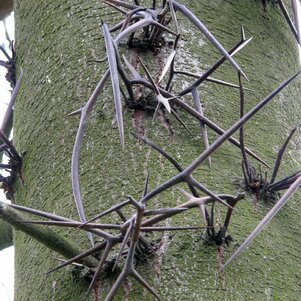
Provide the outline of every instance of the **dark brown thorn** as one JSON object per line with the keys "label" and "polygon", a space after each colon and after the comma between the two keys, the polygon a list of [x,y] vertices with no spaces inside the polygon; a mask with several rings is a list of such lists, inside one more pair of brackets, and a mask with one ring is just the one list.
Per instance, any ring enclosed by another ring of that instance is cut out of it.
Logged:
{"label": "dark brown thorn", "polygon": [[294,128],[290,133],[280,150],[279,150],[272,175],[270,183],[270,185],[274,183],[275,180],[281,163],[282,159],[283,156],[287,146],[295,132],[297,128]]}
{"label": "dark brown thorn", "polygon": [[249,186],[250,182],[249,181],[249,176],[247,176],[247,173],[245,165],[243,159],[242,162],[242,169],[244,178],[244,182],[246,186]]}
{"label": "dark brown thorn", "polygon": [[123,59],[125,62],[128,68],[136,80],[137,79],[141,79],[141,76],[140,75],[130,62],[129,62],[125,56],[123,54],[122,58],[123,56]]}
{"label": "dark brown thorn", "polygon": [[192,134],[192,133],[189,129],[187,125],[185,123],[180,117],[175,110],[171,107],[171,113],[175,118],[187,131],[191,136]]}
{"label": "dark brown thorn", "polygon": [[[162,36],[164,32],[164,31],[168,31],[170,33],[174,35],[176,35],[177,34],[170,30],[166,27],[170,21],[170,19],[168,20],[166,20],[165,16],[167,12],[167,9],[163,8],[158,15],[157,18],[154,18],[154,16],[151,24],[156,26],[152,26],[152,29],[150,33],[149,39],[151,44],[153,44],[157,41],[159,41]],[[158,19],[159,22],[153,20]]]}
{"label": "dark brown thorn", "polygon": [[213,200],[218,202],[224,205],[229,208],[233,209],[235,208],[233,208],[211,191],[197,181],[190,175],[189,178],[189,183],[193,185],[209,196],[212,197]]}
{"label": "dark brown thorn", "polygon": [[142,29],[147,26],[151,24],[152,22],[153,21],[149,18],[146,18],[142,19],[128,27],[123,31],[119,33],[115,40],[114,40],[117,45],[127,36],[132,34],[136,32],[137,30]]}
{"label": "dark brown thorn", "polygon": [[31,208],[14,204],[10,204],[8,205],[18,210],[32,214],[36,215],[37,216],[48,218],[53,220],[62,221],[73,221],[73,220],[54,214],[45,212]]}
{"label": "dark brown thorn", "polygon": [[119,85],[118,66],[116,58],[116,51],[114,45],[113,39],[109,31],[108,27],[104,22],[103,27],[103,31],[105,39],[107,54],[109,65],[111,80],[113,92],[115,106],[116,114],[116,118],[118,126],[120,138],[120,140],[123,150],[124,148],[124,127],[122,111],[122,106],[120,90]]}
{"label": "dark brown thorn", "polygon": [[[230,221],[233,211],[233,209],[229,208],[228,207],[226,216],[223,227],[224,235],[226,234]],[[240,199],[235,199],[237,200],[227,200],[227,203],[233,208],[234,208]]]}
{"label": "dark brown thorn", "polygon": [[81,222],[75,221],[49,221],[29,220],[23,220],[18,222],[28,224],[37,224],[53,226],[65,227],[78,228],[80,227],[87,231],[91,231],[89,230],[92,229],[92,233],[94,233],[93,229],[102,229],[117,230],[121,230],[122,226],[121,225],[113,224],[104,224],[92,223],[88,223],[83,226],[82,226]]}
{"label": "dark brown thorn", "polygon": [[139,274],[135,272],[133,262],[136,248],[138,240],[139,240],[141,224],[143,216],[145,210],[145,206],[140,204],[130,197],[130,199],[137,208],[137,212],[133,220],[134,223],[131,242],[127,256],[125,264],[122,271],[108,294],[105,300],[108,301],[113,299],[118,289],[125,280],[127,276],[133,276],[137,280],[151,292],[156,295],[152,289],[146,284]]}
{"label": "dark brown thorn", "polygon": [[146,210],[144,214],[144,216],[148,216],[160,214],[175,214],[183,212],[189,209],[184,207],[182,208],[166,208],[150,210]]}
{"label": "dark brown thorn", "polygon": [[103,249],[106,242],[99,245],[96,245],[76,256],[66,261],[60,265],[48,271],[46,274],[49,274],[75,262],[80,262],[80,260],[99,251]]}
{"label": "dark brown thorn", "polygon": [[83,108],[82,108],[75,110],[67,114],[67,117],[71,116],[80,115],[81,115]]}
{"label": "dark brown thorn", "polygon": [[[113,42],[113,44],[115,51],[116,56],[117,68],[121,78],[122,79],[125,86],[129,95],[129,98],[132,100],[136,99],[135,98],[132,86],[128,77],[125,71],[124,70],[123,65],[120,58],[119,52],[117,47]],[[119,88],[122,93],[122,90],[120,86],[119,87]],[[125,101],[127,102],[127,100],[125,97]],[[124,97],[124,94],[123,95]]]}
{"label": "dark brown thorn", "polygon": [[104,211],[93,218],[89,220],[84,223],[83,223],[78,227],[82,227],[84,226],[88,223],[92,223],[91,222],[104,216],[119,209],[120,209],[130,203],[129,200],[127,200],[110,208]]}
{"label": "dark brown thorn", "polygon": [[300,46],[301,44],[301,33],[300,28],[301,28],[299,12],[298,11],[298,0],[291,0],[293,13],[294,15],[295,27],[297,31],[298,37],[298,42]]}
{"label": "dark brown thorn", "polygon": [[243,43],[246,39],[245,31],[243,25],[241,25],[241,40]]}
{"label": "dark brown thorn", "polygon": [[286,177],[283,179],[268,186],[267,189],[271,191],[277,191],[287,189],[292,183],[293,182],[300,176],[301,172],[301,171],[299,171],[291,175]]}
{"label": "dark brown thorn", "polygon": [[121,94],[126,104],[128,100],[127,101],[127,96],[123,89],[122,88],[121,86],[120,88]]}
{"label": "dark brown thorn", "polygon": [[9,137],[10,135],[11,130],[13,121],[13,108],[17,97],[19,93],[20,88],[22,83],[24,74],[22,68],[18,79],[12,93],[11,98],[8,105],[4,116],[2,121],[1,128],[6,136]]}
{"label": "dark brown thorn", "polygon": [[[59,258],[55,257],[52,258],[58,261],[63,263],[67,261],[64,259]],[[76,267],[84,267],[84,265],[83,264],[75,263],[70,264]]]}
{"label": "dark brown thorn", "polygon": [[4,48],[4,46],[3,48],[0,44],[0,49],[7,59],[9,61],[11,61],[11,57],[9,56],[7,52]]}
{"label": "dark brown thorn", "polygon": [[169,3],[168,3],[170,10],[170,14],[175,26],[175,31],[178,35],[179,31],[178,28],[178,24],[176,15],[175,10],[173,4],[173,0],[169,0]]}
{"label": "dark brown thorn", "polygon": [[110,6],[116,10],[122,13],[123,14],[127,14],[127,11],[122,9],[116,5],[113,5],[115,4],[108,2],[110,1],[103,0],[104,3]]}
{"label": "dark brown thorn", "polygon": [[148,70],[141,59],[138,58],[148,78],[151,83],[156,95],[156,98],[158,102],[158,104],[163,104],[166,109],[169,113],[171,113],[171,109],[169,104],[169,100],[173,98],[165,98],[159,91],[158,87],[155,83]]}
{"label": "dark brown thorn", "polygon": [[211,228],[211,235],[215,236],[216,232],[215,233],[214,220],[214,216],[215,202],[213,202],[211,206],[211,210],[210,221],[209,225]]}
{"label": "dark brown thorn", "polygon": [[5,143],[1,145],[0,146],[0,152],[2,152],[6,150],[7,149],[7,145]]}
{"label": "dark brown thorn", "polygon": [[247,77],[239,66],[234,60],[231,56],[217,40],[211,33],[203,23],[195,16],[193,12],[189,10],[186,6],[180,4],[174,0],[173,3],[174,8],[178,10],[194,24],[210,41],[218,50],[231,64],[237,71],[241,73],[244,78],[248,79]]}
{"label": "dark brown thorn", "polygon": [[157,103],[157,105],[155,111],[153,115],[152,121],[154,122],[158,114],[158,112],[161,106],[161,103]]}
{"label": "dark brown thorn", "polygon": [[[86,222],[86,219],[82,199],[80,186],[79,169],[79,163],[80,159],[81,147],[83,142],[84,134],[87,125],[87,121],[96,101],[106,82],[111,72],[107,70],[97,85],[93,92],[88,101],[83,108],[81,116],[80,122],[75,141],[72,154],[71,173],[72,187],[76,205],[78,213],[82,223]],[[87,232],[88,238],[92,245],[94,244],[93,237]]]}
{"label": "dark brown thorn", "polygon": [[172,50],[172,51],[169,56],[167,60],[163,70],[159,79],[158,82],[161,82],[168,70],[169,70],[172,63],[174,59],[176,54],[176,50]]}
{"label": "dark brown thorn", "polygon": [[[137,8],[132,10],[128,12],[127,13],[123,21],[123,24],[120,30],[120,32],[124,31],[128,26],[128,24],[132,21],[134,21],[142,18],[138,17],[134,17],[132,16],[136,14],[140,11],[145,11],[145,8],[139,7]],[[132,43],[128,43],[129,45]]]}
{"label": "dark brown thorn", "polygon": [[[192,87],[196,87],[199,85],[207,78],[216,70],[226,61],[226,57],[222,57],[209,69],[198,79],[190,86],[186,88],[178,94],[180,95],[178,96],[183,96],[191,92]],[[247,45],[252,39],[253,38],[250,38],[243,42],[241,41],[236,45],[229,51],[229,55],[233,56],[236,53]]]}
{"label": "dark brown thorn", "polygon": [[[145,137],[138,135],[134,133],[131,133],[135,138],[142,141],[146,144],[148,145],[152,148],[157,151],[162,155],[179,171],[183,171],[183,169],[181,165],[171,156],[163,149],[153,142]],[[194,187],[189,183],[186,184],[189,186],[189,187],[194,196],[198,197],[199,196],[198,193]]]}
{"label": "dark brown thorn", "polygon": [[7,68],[7,62],[0,60],[0,66]]}
{"label": "dark brown thorn", "polygon": [[299,43],[298,31],[297,30],[291,19],[287,10],[282,0],[278,0],[278,3],[285,18],[290,28],[298,43]]}
{"label": "dark brown thorn", "polygon": [[153,288],[149,286],[145,280],[137,273],[134,267],[134,262],[133,264],[134,259],[135,251],[137,243],[132,241],[129,250],[124,267],[122,271],[112,287],[110,291],[106,297],[105,301],[112,301],[117,293],[118,290],[122,284],[128,276],[131,276],[137,280],[141,284],[159,300],[161,300],[160,298],[153,289]]}
{"label": "dark brown thorn", "polygon": [[161,94],[160,93],[158,88],[149,72],[142,60],[139,57],[138,59],[142,66],[147,76],[147,77],[151,84],[156,94],[157,95]]}
{"label": "dark brown thorn", "polygon": [[114,4],[114,5],[123,7],[129,9],[135,9],[139,6],[131,4],[127,2],[116,0],[103,0],[103,2],[107,2],[109,4]]}
{"label": "dark brown thorn", "polygon": [[162,1],[161,10],[159,12],[158,16],[158,20],[163,23],[164,19],[164,18],[169,11],[168,2],[167,4],[166,0],[164,0]]}
{"label": "dark brown thorn", "polygon": [[8,164],[4,164],[0,163],[0,169],[12,169],[13,167],[12,166]]}
{"label": "dark brown thorn", "polygon": [[[246,186],[250,181],[251,183],[251,177],[249,168],[249,164],[245,148],[244,137],[244,128],[242,125],[241,128],[239,130],[239,140],[241,148],[242,155],[244,167],[245,167],[245,173],[248,180],[246,183]],[[241,119],[244,115],[244,101],[245,103],[244,96],[244,89],[243,87],[240,73],[238,73],[238,78],[239,84],[240,90],[239,88],[240,94],[240,117]]]}
{"label": "dark brown thorn", "polygon": [[[116,31],[121,29],[124,23],[123,19],[122,21],[118,23],[109,29],[110,33],[112,33]],[[105,61],[107,58],[104,59],[104,60]]]}
{"label": "dark brown thorn", "polygon": [[[171,91],[172,87],[172,82],[175,72],[174,74],[175,57],[176,56],[174,56],[169,69],[170,69],[169,76],[169,78],[166,85],[166,89],[167,91]],[[176,38],[173,45],[173,50],[176,51],[178,43],[180,37],[180,33]]]}
{"label": "dark brown thorn", "polygon": [[134,134],[136,133],[131,133],[135,138],[142,141],[149,146],[157,151],[167,159],[178,171],[182,171],[183,169],[179,163],[171,156],[164,150],[161,148],[156,144],[149,139],[140,135]]}
{"label": "dark brown thorn", "polygon": [[[205,80],[209,82],[215,83],[218,84],[225,86],[234,88],[239,89],[239,85],[237,85],[224,81],[210,77],[207,77]],[[199,78],[203,76],[201,75],[186,71],[176,71],[175,69],[174,73],[176,74],[180,74],[193,77],[195,78]],[[253,90],[246,88],[243,90],[249,91],[253,91]]]}
{"label": "dark brown thorn", "polygon": [[12,143],[7,137],[2,129],[0,129],[0,138],[6,145],[8,149],[15,159],[19,161],[17,162],[22,162],[22,158],[21,157],[18,153],[16,149]]}
{"label": "dark brown thorn", "polygon": [[156,0],[153,0],[152,3],[152,9],[155,10],[156,8]]}
{"label": "dark brown thorn", "polygon": [[155,291],[141,276],[134,268],[131,272],[131,276],[135,278],[138,282],[146,288],[157,300],[162,301],[162,299],[160,297]]}
{"label": "dark brown thorn", "polygon": [[113,265],[112,272],[113,272],[117,266],[119,262],[121,256],[125,247],[128,243],[133,230],[134,224],[134,220],[132,220],[125,234],[121,245],[119,251],[115,260],[114,267]]}
{"label": "dark brown thorn", "polygon": [[134,206],[139,210],[143,210],[144,206],[143,208],[143,204],[142,206],[141,203],[136,201],[132,196],[128,195],[127,197],[132,205]]}
{"label": "dark brown thorn", "polygon": [[114,298],[117,293],[118,290],[124,281],[127,275],[126,274],[124,271],[122,271],[115,282],[114,283],[105,299],[105,301],[113,301]]}
{"label": "dark brown thorn", "polygon": [[177,33],[171,30],[167,27],[156,21],[152,21],[152,24],[159,28],[160,29],[169,33],[169,34],[173,34],[171,35],[177,36]]}
{"label": "dark brown thorn", "polygon": [[113,242],[109,240],[107,242],[106,240],[106,245],[101,257],[99,264],[96,269],[91,282],[87,291],[87,295],[90,293],[102,270],[104,264],[107,258],[109,253],[116,242]]}
{"label": "dark brown thorn", "polygon": [[[211,198],[213,197],[205,196],[207,197],[197,197],[191,198],[186,202],[176,207],[177,208],[186,208],[186,207],[190,209],[199,207],[199,205],[205,205],[209,203],[215,201]],[[145,227],[152,226],[169,218],[177,214],[179,214],[174,212],[171,214],[164,214],[155,216],[146,220],[142,223],[142,227]],[[233,199],[242,199],[244,196],[244,194],[239,194],[236,198],[231,195],[225,194],[220,194],[222,195],[218,195],[218,197],[224,200]],[[210,226],[212,225],[207,225]]]}
{"label": "dark brown thorn", "polygon": [[285,193],[275,205],[266,215],[256,227],[253,231],[228,260],[222,267],[223,270],[227,265],[228,265],[247,248],[252,242],[260,233],[264,228],[287,202],[290,198],[298,189],[301,184],[301,175],[298,175],[300,176],[296,179]]}
{"label": "dark brown thorn", "polygon": [[117,214],[124,223],[127,221],[127,220],[124,215],[119,208],[118,210],[117,208],[116,212]]}
{"label": "dark brown thorn", "polygon": [[199,230],[209,228],[205,226],[202,227],[198,226],[187,226],[171,227],[167,227],[161,226],[163,227],[141,227],[141,231],[144,232],[150,232],[157,231],[161,232],[166,231],[176,231],[195,230]]}
{"label": "dark brown thorn", "polygon": [[[196,88],[193,88],[191,92],[195,105],[197,111],[203,116],[205,116],[204,115],[199,95]],[[209,145],[209,141],[208,136],[206,125],[202,122],[200,122],[200,124],[201,132],[205,148],[206,149],[208,149]],[[211,167],[211,157],[208,157],[208,163],[210,169]]]}
{"label": "dark brown thorn", "polygon": [[143,194],[144,197],[146,195],[149,187],[149,174],[147,171],[146,181],[145,179],[145,184]]}
{"label": "dark brown thorn", "polygon": [[[14,204],[12,204],[8,205],[18,210],[32,214],[42,217],[48,218],[56,221],[75,222],[77,222],[71,219],[70,219],[57,215],[34,209],[18,205]],[[97,235],[106,239],[111,239],[114,237],[107,233],[99,230],[97,229],[90,229],[89,231]]]}

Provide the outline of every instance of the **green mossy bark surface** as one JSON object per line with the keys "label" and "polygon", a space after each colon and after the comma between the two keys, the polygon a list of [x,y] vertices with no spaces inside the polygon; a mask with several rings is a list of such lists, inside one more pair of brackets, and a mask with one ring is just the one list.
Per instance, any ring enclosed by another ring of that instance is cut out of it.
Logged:
{"label": "green mossy bark surface", "polygon": [[0,220],[0,238],[1,236],[0,243],[0,250],[2,250],[9,247],[13,245],[13,232],[12,228],[10,224],[2,220]]}
{"label": "green mossy bark surface", "polygon": [[[84,250],[80,250],[77,245],[51,229],[45,227],[40,225],[35,225],[28,223],[24,223],[27,219],[24,215],[20,214],[20,212],[14,209],[8,204],[0,202],[0,211],[1,225],[0,229],[2,230],[6,229],[6,232],[1,232],[1,241],[3,237],[3,242],[0,244],[4,243],[9,244],[9,238],[11,243],[5,247],[12,245],[13,240],[12,229],[13,226],[15,230],[20,230],[43,244],[50,249],[55,251],[65,257],[70,258],[76,256],[80,253],[84,252]],[[91,257],[87,257],[88,261],[82,263],[86,266],[92,268],[97,266],[97,262],[96,258]],[[6,222],[10,224],[2,224]]]}
{"label": "green mossy bark surface", "polygon": [[[80,117],[66,117],[67,114],[79,108],[86,102],[107,66],[103,64],[87,63],[94,51],[100,59],[106,55],[100,26],[103,19],[113,26],[120,16],[113,13],[100,1],[39,1],[19,0],[16,4],[16,26],[18,65],[24,69],[24,83],[16,106],[14,140],[19,151],[26,151],[23,172],[26,186],[16,185],[16,203],[77,219],[76,208],[71,189],[70,172],[71,153]],[[298,300],[300,293],[300,262],[299,257],[301,224],[298,198],[293,198],[245,253],[226,270],[226,285],[219,276],[216,248],[204,246],[199,232],[164,233],[161,246],[147,263],[138,265],[138,269],[165,300]],[[143,191],[146,172],[150,173],[150,190],[175,174],[174,168],[163,158],[146,146],[137,143],[129,132],[136,131],[131,111],[124,107],[126,145],[123,152],[120,145],[118,131],[114,119],[114,109],[110,84],[106,85],[90,118],[81,155],[81,181],[84,205],[88,218],[122,200],[129,194],[139,199]],[[186,2],[228,50],[240,40],[240,24],[244,25],[248,37],[253,35],[253,41],[235,57],[251,81],[244,84],[254,92],[246,92],[246,111],[251,108],[297,70],[299,62],[294,39],[280,12],[271,6],[267,12],[262,11],[259,1],[243,0],[228,1],[210,0]],[[16,300],[90,300],[86,297],[87,281],[74,279],[69,268],[46,276],[45,272],[57,265],[57,255],[23,234],[15,232],[16,256]],[[245,126],[245,143],[273,167],[277,153],[289,131],[299,123],[300,117],[300,80],[287,88]],[[160,120],[152,124],[151,115],[144,120],[147,136],[166,149],[185,167],[203,151],[203,144],[199,135],[198,122],[179,112],[192,131],[192,137],[171,118],[174,134],[173,139]],[[213,165],[211,171],[205,162],[193,175],[214,192],[236,194],[242,190],[236,183],[242,179],[240,150],[226,143],[212,157]],[[181,16],[179,20],[182,34],[176,68],[202,73],[221,56],[210,43]],[[239,117],[239,91],[205,82],[199,89],[206,116],[227,130]],[[262,203],[255,209],[251,195],[238,204],[229,231],[235,242],[224,252],[226,259],[253,229],[270,208]],[[279,178],[300,169],[299,141],[296,134],[285,156]],[[115,300],[154,300],[151,295],[130,278]],[[148,203],[151,208],[171,206],[186,201],[177,189],[171,189]],[[165,225],[205,225],[199,213],[196,209],[167,221]],[[74,230],[59,230],[82,248],[90,247],[85,233]],[[237,73],[226,63],[213,77],[237,83]],[[104,297],[114,278],[102,283],[100,298]],[[175,91],[187,85],[190,80],[180,76]],[[223,222],[225,209],[218,205],[217,221]],[[209,138],[212,143],[218,136],[209,130]],[[146,65],[152,65],[151,59],[146,59]],[[160,235],[148,235],[149,240]],[[112,221],[118,218],[112,215]]]}

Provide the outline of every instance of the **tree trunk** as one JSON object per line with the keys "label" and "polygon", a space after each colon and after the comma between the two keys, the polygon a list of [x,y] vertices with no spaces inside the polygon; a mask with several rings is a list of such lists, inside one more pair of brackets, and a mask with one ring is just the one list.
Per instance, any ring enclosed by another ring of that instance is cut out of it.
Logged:
{"label": "tree trunk", "polygon": [[[111,26],[120,20],[120,14],[114,12],[100,1],[43,1],[16,0],[16,42],[18,58],[17,64],[24,69],[24,83],[15,108],[14,141],[18,150],[24,152],[23,175],[26,185],[16,184],[16,200],[19,204],[71,218],[78,219],[70,178],[71,155],[79,122],[79,116],[66,117],[69,113],[85,105],[108,64],[90,62],[93,52],[99,59],[106,56],[100,21],[106,22]],[[155,244],[154,254],[145,262],[139,261],[137,269],[164,300],[297,300],[300,295],[300,274],[301,266],[299,258],[301,225],[299,200],[295,197],[282,210],[248,250],[227,268],[224,276],[219,274],[217,246],[206,246],[201,238],[204,231],[166,232],[146,235],[146,240]],[[142,197],[147,172],[150,177],[150,191],[177,173],[167,160],[148,147],[137,142],[129,132],[143,132],[177,159],[186,168],[204,149],[198,122],[179,110],[179,114],[192,131],[191,135],[169,115],[165,119],[162,114],[152,123],[152,114],[135,112],[124,105],[125,147],[122,151],[116,124],[114,104],[110,85],[106,85],[100,96],[89,120],[80,159],[82,193],[87,219],[132,195],[137,201]],[[246,112],[299,69],[299,63],[296,42],[279,10],[270,5],[264,12],[260,1],[242,0],[194,0],[185,2],[205,24],[227,50],[231,49],[240,39],[240,25],[244,25],[247,37],[253,36],[253,41],[234,57],[250,79],[243,84],[253,91],[246,91]],[[94,295],[98,290],[102,301],[120,271],[101,281],[89,298],[85,295],[90,282],[73,274],[71,267],[49,274],[45,273],[59,264],[58,255],[19,231],[15,231],[16,267],[15,300],[98,300]],[[291,129],[299,124],[300,116],[300,79],[284,90],[245,126],[245,143],[272,167],[278,151]],[[234,195],[243,190],[237,183],[243,179],[241,167],[241,150],[227,142],[212,155],[212,169],[204,162],[192,175],[216,194],[228,193]],[[221,57],[210,42],[183,17],[178,15],[181,37],[176,62],[176,69],[202,73]],[[239,118],[239,90],[206,82],[198,88],[206,116],[226,130]],[[239,202],[228,231],[234,241],[225,250],[224,258],[228,257],[256,226],[272,205],[261,202],[255,208],[252,195],[248,194],[246,199]],[[153,296],[133,279],[128,277],[115,300],[153,300]],[[300,169],[299,139],[294,138],[284,158],[280,173],[284,177]],[[176,187],[150,200],[149,208],[159,208],[178,205],[186,200]],[[167,220],[164,225],[190,225],[205,226],[202,216],[196,209]],[[90,247],[84,230],[52,228],[78,244],[82,250]],[[212,75],[216,78],[237,84],[237,72],[227,63]],[[224,206],[216,204],[216,223],[223,223],[226,211]],[[174,91],[179,91],[192,80],[180,75]],[[149,54],[144,63],[155,72],[152,66],[159,63]],[[121,223],[117,215],[112,215],[101,222]],[[209,130],[210,144],[219,136]],[[193,103],[190,97],[185,97],[185,101]],[[251,159],[257,170],[259,164]],[[125,55],[131,55],[124,47]],[[139,120],[139,114],[143,114],[143,120]],[[127,218],[131,212],[125,210]],[[184,184],[178,187],[188,189]],[[273,172],[267,169],[268,176]]]}

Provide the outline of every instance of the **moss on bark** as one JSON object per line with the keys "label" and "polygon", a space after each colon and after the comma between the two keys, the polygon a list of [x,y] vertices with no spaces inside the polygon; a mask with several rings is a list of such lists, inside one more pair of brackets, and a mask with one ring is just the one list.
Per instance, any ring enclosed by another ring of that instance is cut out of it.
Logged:
{"label": "moss on bark", "polygon": [[13,245],[13,231],[11,225],[4,221],[0,220],[0,250],[2,250],[9,247]]}
{"label": "moss on bark", "polygon": [[[87,62],[92,56],[91,48],[99,58],[106,56],[100,26],[102,18],[111,24],[120,17],[112,12],[100,1],[41,1],[19,0],[16,4],[16,24],[18,63],[24,69],[24,84],[16,107],[14,139],[19,150],[26,151],[24,159],[25,187],[17,186],[17,203],[70,217],[77,216],[70,183],[70,160],[79,118],[65,115],[82,106],[89,97],[106,66]],[[297,300],[299,295],[300,271],[299,251],[300,241],[300,210],[294,198],[275,219],[267,229],[243,255],[226,270],[226,286],[218,275],[216,248],[204,246],[200,238],[201,233],[178,233],[171,237],[169,232],[164,234],[162,245],[154,259],[137,268],[166,300]],[[130,194],[139,199],[143,191],[146,172],[150,172],[150,190],[176,173],[168,162],[147,147],[139,144],[129,134],[133,129],[133,112],[124,107],[126,140],[125,151],[121,149],[117,129],[114,122],[114,110],[110,87],[106,86],[98,101],[90,119],[81,158],[81,178],[83,198],[87,216],[91,217]],[[228,50],[240,39],[240,24],[244,25],[247,35],[253,37],[252,43],[237,55],[237,61],[251,80],[245,85],[254,91],[247,93],[246,110],[250,108],[298,69],[298,57],[294,39],[278,10],[272,7],[265,13],[257,1],[246,0],[220,1],[193,1],[186,2]],[[45,272],[57,264],[54,254],[21,233],[16,233],[16,300],[48,300],[52,298],[59,300],[85,300],[87,285],[83,282],[75,282],[69,270],[45,276]],[[278,149],[292,127],[298,124],[300,117],[300,80],[284,91],[246,126],[246,144],[260,154],[272,166]],[[203,151],[203,145],[199,136],[198,122],[181,113],[192,132],[191,137],[173,120],[174,139],[160,122],[152,123],[150,117],[144,120],[148,137],[164,147],[185,167]],[[226,143],[212,156],[213,166],[211,170],[204,163],[193,175],[214,192],[236,194],[240,189],[234,182],[242,179],[240,151]],[[180,16],[182,36],[177,64],[179,69],[191,70],[200,73],[208,68],[220,56],[210,43]],[[206,116],[226,129],[239,118],[239,96],[236,90],[206,83],[199,88]],[[228,231],[236,241],[226,251],[226,258],[233,250],[251,231],[269,209],[261,204],[256,211],[250,195],[245,201],[241,201]],[[285,175],[300,168],[300,156],[297,150],[298,140],[294,139],[285,158],[281,174]],[[130,286],[130,300],[153,300],[150,295],[131,280],[120,292],[118,300],[125,299]],[[163,207],[182,202],[183,198],[175,188],[150,201],[150,206]],[[204,224],[196,210],[167,222],[174,225]],[[237,74],[227,63],[214,76],[220,79],[237,82]],[[89,246],[85,234],[72,230],[62,232],[83,247]],[[189,79],[181,78],[175,90],[187,85]],[[220,205],[217,218],[222,220],[225,210]],[[209,138],[212,143],[217,137],[215,133],[209,131]],[[108,290],[110,283],[103,283],[102,295]]]}

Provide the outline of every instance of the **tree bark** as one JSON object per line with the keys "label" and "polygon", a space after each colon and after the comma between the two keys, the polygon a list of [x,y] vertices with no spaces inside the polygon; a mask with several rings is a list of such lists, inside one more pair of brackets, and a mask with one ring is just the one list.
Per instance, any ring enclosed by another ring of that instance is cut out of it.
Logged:
{"label": "tree bark", "polygon": [[[15,108],[14,141],[19,151],[25,151],[23,170],[25,185],[16,184],[16,200],[18,204],[78,219],[70,181],[70,163],[79,117],[66,117],[70,113],[84,105],[107,67],[107,63],[89,63],[94,52],[99,59],[106,57],[100,21],[105,21],[112,27],[121,17],[100,1],[43,1],[16,0],[16,43],[19,67],[24,69],[24,83]],[[202,232],[169,232],[147,235],[146,239],[155,243],[157,251],[147,262],[139,262],[137,269],[149,282],[164,300],[298,300],[300,285],[300,207],[296,198],[291,200],[247,251],[226,270],[225,278],[218,274],[217,247],[203,245]],[[177,173],[175,169],[161,156],[135,140],[129,133],[143,130],[134,112],[124,106],[125,132],[125,150],[120,145],[118,131],[114,119],[115,111],[110,84],[105,86],[89,120],[80,161],[83,200],[87,219],[132,195],[138,201],[143,193],[146,174],[150,174],[150,190]],[[208,27],[226,49],[231,49],[240,39],[240,25],[244,25],[247,37],[253,36],[253,41],[235,57],[251,81],[244,84],[252,92],[246,92],[246,111],[255,106],[259,101],[300,68],[296,43],[281,13],[271,6],[265,13],[259,1],[237,0],[219,1],[194,0],[185,2]],[[70,268],[49,274],[44,273],[58,265],[57,254],[19,232],[15,232],[16,266],[15,300],[98,300],[93,295],[86,297],[89,281],[74,278]],[[299,124],[300,114],[300,80],[287,88],[245,126],[245,143],[272,166],[283,141],[292,128]],[[191,136],[171,117],[167,116],[172,125],[160,118],[153,122],[150,114],[145,113],[142,122],[147,136],[166,149],[184,166],[188,166],[204,149],[199,129],[199,122],[180,112],[192,132]],[[240,149],[225,143],[212,157],[212,169],[203,163],[194,173],[194,177],[216,193],[229,193],[235,195],[243,189],[236,184],[242,179]],[[220,56],[209,41],[183,17],[179,17],[181,37],[176,66],[180,69],[201,73],[208,69]],[[198,88],[206,116],[227,130],[239,117],[239,91],[206,82]],[[224,251],[226,259],[253,229],[269,209],[269,205],[262,203],[255,209],[252,196],[248,195],[247,199],[239,202],[228,231],[235,241]],[[152,296],[130,277],[119,293],[115,300],[153,300]],[[149,204],[152,209],[178,205],[186,200],[175,187],[153,199]],[[300,156],[297,139],[291,143],[280,173],[284,176],[300,169]],[[206,225],[197,210],[167,220],[166,225]],[[75,241],[81,249],[90,247],[85,232],[74,229],[54,229],[66,237]],[[213,74],[216,78],[237,83],[237,74],[228,63]],[[101,301],[116,278],[116,274],[100,282],[99,292]],[[226,209],[217,203],[217,223],[223,223]],[[179,77],[177,92],[189,84],[189,79]],[[121,222],[116,215],[104,218],[103,222]],[[154,70],[153,56],[149,55],[144,62]],[[219,136],[210,130],[209,139],[211,143]],[[193,103],[190,97],[185,97],[185,101]],[[258,164],[252,161],[257,169]]]}
{"label": "tree bark", "polygon": [[0,238],[1,236],[0,245],[0,251],[13,245],[13,232],[12,228],[10,224],[2,220],[0,220]]}

